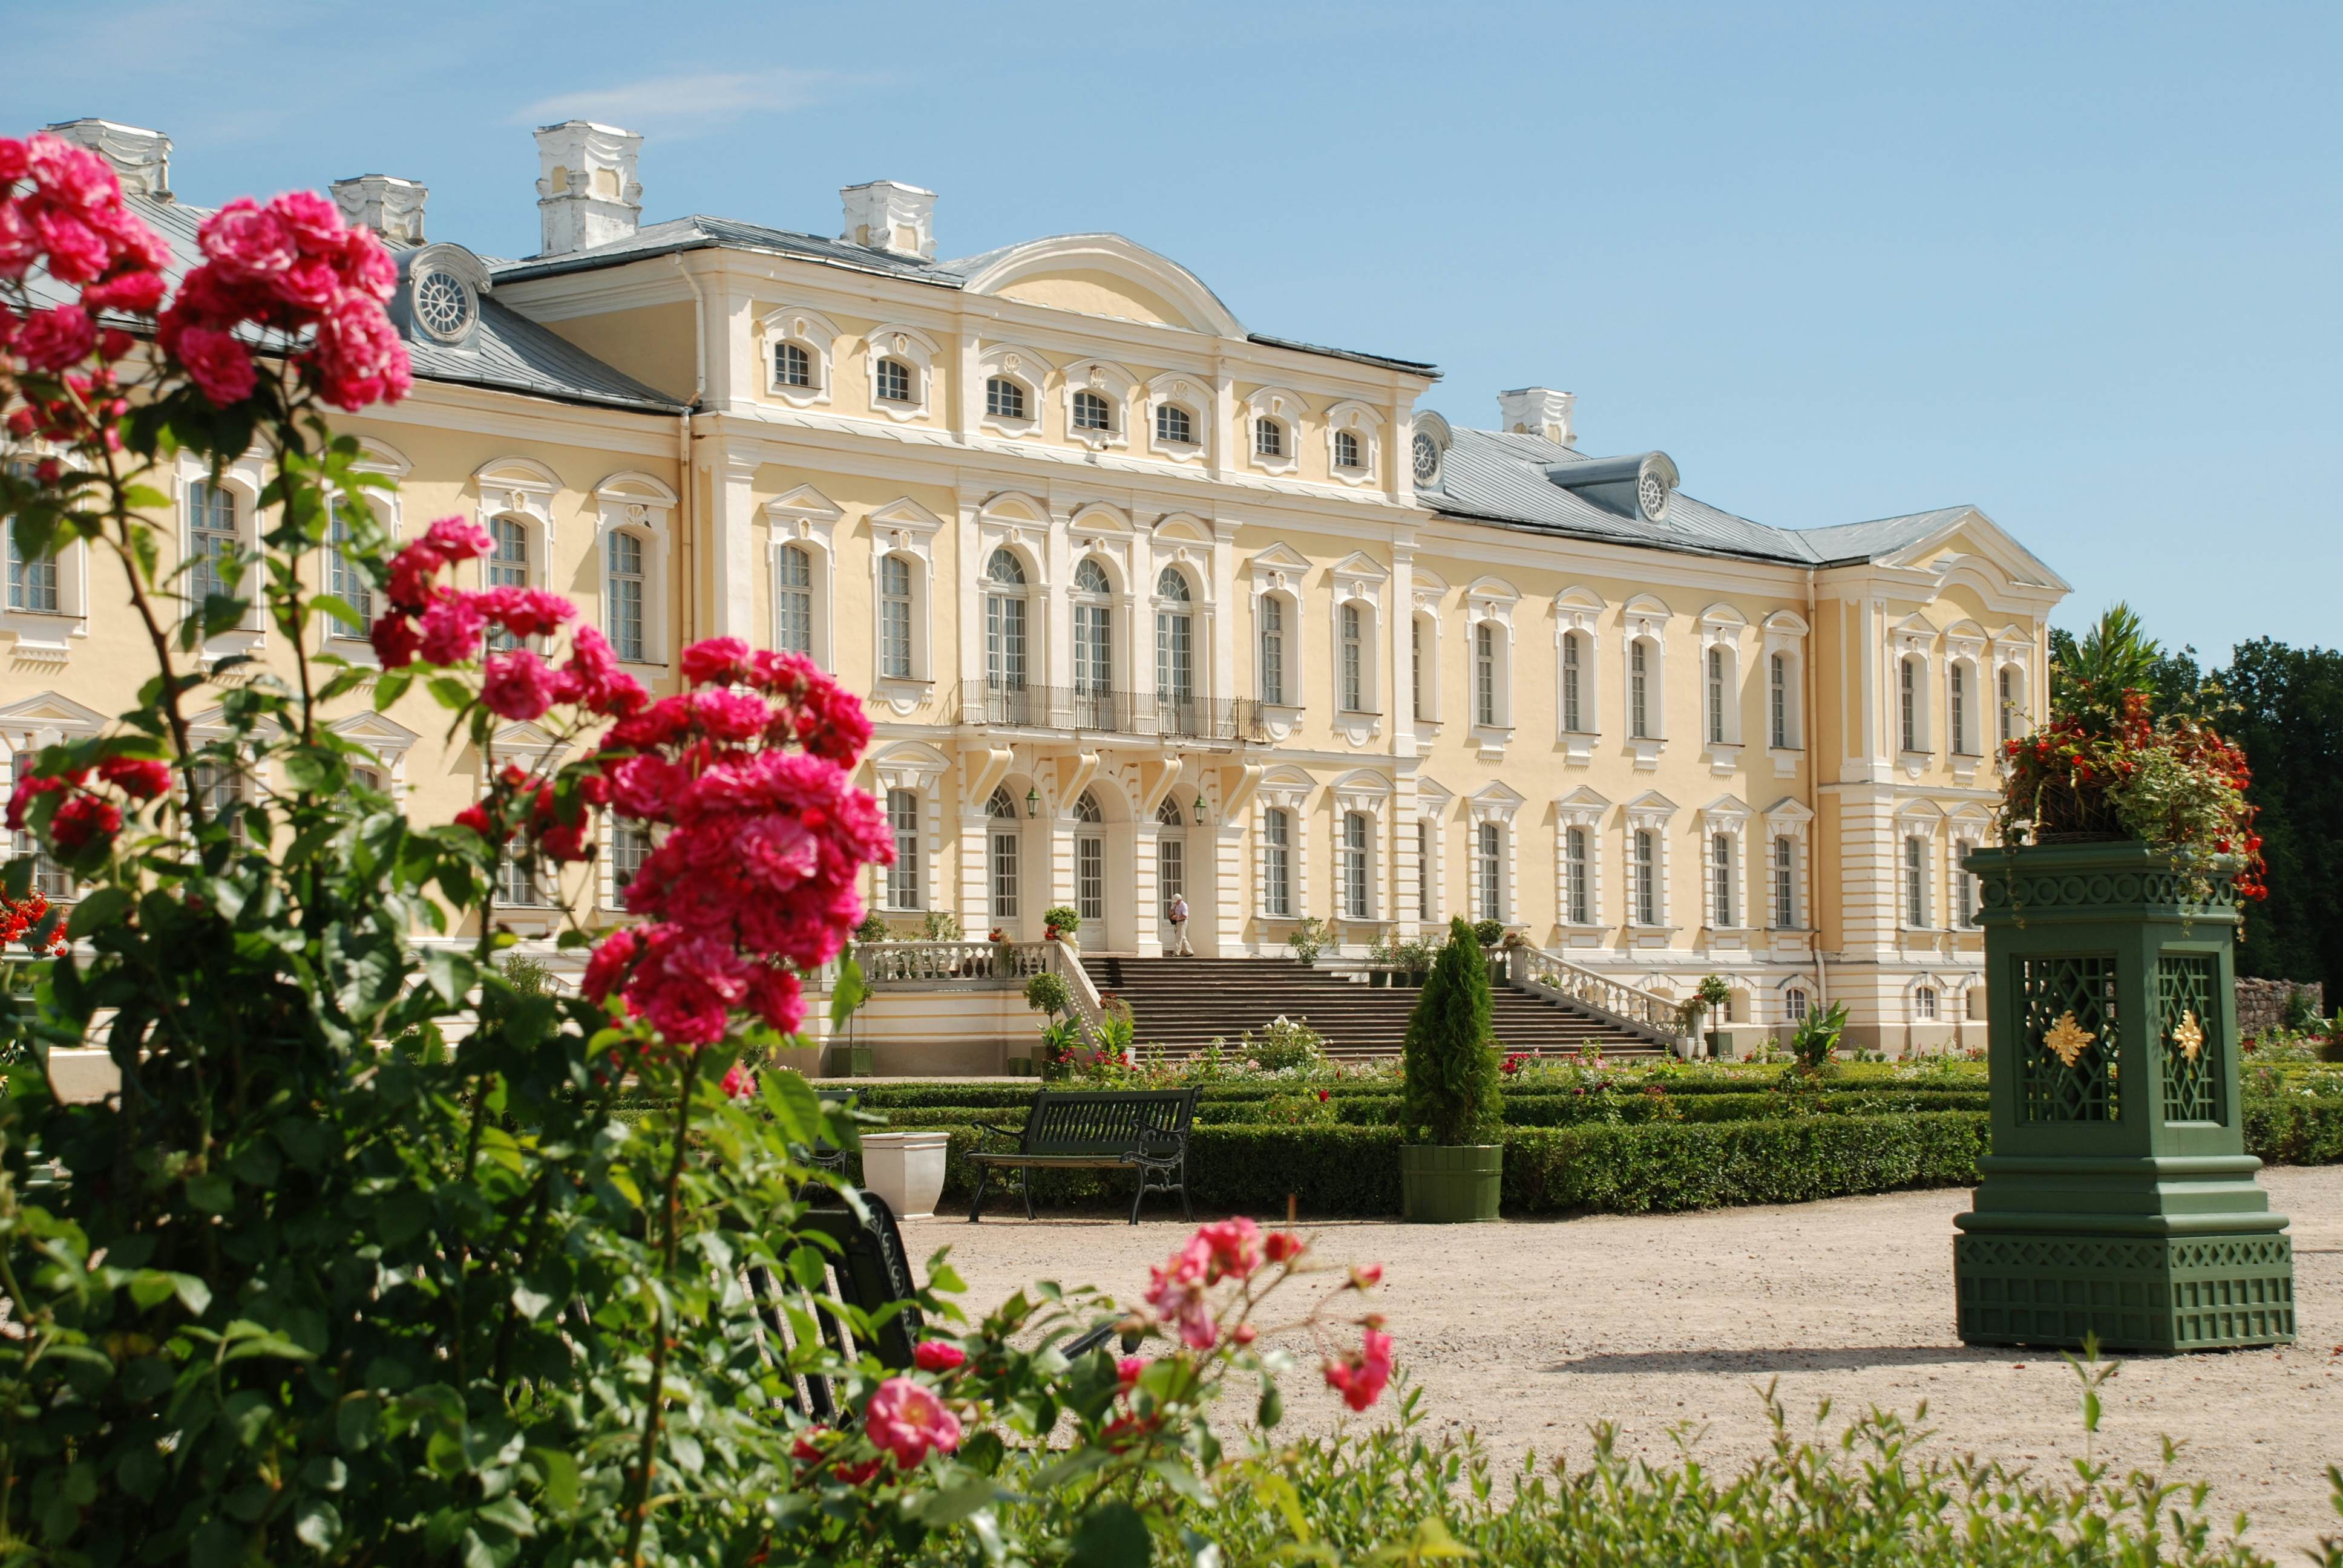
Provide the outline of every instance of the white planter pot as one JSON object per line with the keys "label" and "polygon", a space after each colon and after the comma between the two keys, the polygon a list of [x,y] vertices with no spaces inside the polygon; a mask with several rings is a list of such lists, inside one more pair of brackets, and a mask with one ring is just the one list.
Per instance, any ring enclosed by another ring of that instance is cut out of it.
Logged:
{"label": "white planter pot", "polygon": [[900,1219],[931,1218],[945,1181],[949,1132],[941,1131],[862,1134],[863,1186],[883,1198]]}

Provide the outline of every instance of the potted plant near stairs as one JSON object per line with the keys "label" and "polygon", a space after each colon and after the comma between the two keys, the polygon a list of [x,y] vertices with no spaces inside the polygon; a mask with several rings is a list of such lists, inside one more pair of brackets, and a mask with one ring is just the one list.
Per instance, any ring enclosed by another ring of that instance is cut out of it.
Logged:
{"label": "potted plant near stairs", "polygon": [[1482,946],[1473,927],[1460,919],[1452,921],[1450,936],[1431,970],[1412,1015],[1403,1047],[1407,1141],[1400,1148],[1403,1219],[1423,1222],[1494,1221],[1498,1213],[1502,1172],[1500,1065],[1493,1033],[1490,990]]}

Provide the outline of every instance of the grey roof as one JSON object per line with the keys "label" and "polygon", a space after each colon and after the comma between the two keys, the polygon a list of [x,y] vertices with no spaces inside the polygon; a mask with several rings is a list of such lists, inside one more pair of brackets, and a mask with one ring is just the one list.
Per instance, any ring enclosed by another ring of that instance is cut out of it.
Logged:
{"label": "grey roof", "polygon": [[[724,248],[779,255],[955,289],[1024,242],[963,257],[932,262],[834,238],[701,215],[644,225],[630,237],[563,255],[487,263],[499,280],[519,281],[619,265],[698,249]],[[1249,342],[1437,378],[1438,371],[1430,364],[1248,332]]]}
{"label": "grey roof", "polygon": [[[1610,510],[1549,478],[1549,469],[1592,461],[1587,455],[1535,436],[1455,427],[1436,482],[1417,491],[1419,502],[1442,514],[1572,537],[1683,552],[1766,560],[1802,567],[1848,564],[1894,554],[1976,510],[1962,505],[1859,523],[1802,530],[1774,527],[1735,515],[1678,491],[1670,497],[1663,521],[1654,522]],[[2066,587],[2057,575],[2029,554],[2026,558],[2040,573],[2032,579],[2052,587]]]}
{"label": "grey roof", "polygon": [[[465,346],[449,347],[414,332],[401,309],[391,312],[405,337],[417,377],[573,402],[669,414],[681,413],[685,406],[637,381],[489,297],[481,298],[478,327]],[[125,200],[169,246],[173,256],[166,270],[174,286],[201,260],[196,232],[212,210],[133,195]],[[289,347],[280,337],[262,347],[280,353]]]}

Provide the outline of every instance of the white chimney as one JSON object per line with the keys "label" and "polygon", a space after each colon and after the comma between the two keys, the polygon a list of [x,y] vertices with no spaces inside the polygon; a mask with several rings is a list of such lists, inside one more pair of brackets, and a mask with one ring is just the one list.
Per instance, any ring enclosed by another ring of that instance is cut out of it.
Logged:
{"label": "white chimney", "polygon": [[840,239],[897,255],[931,260],[936,255],[931,216],[936,197],[933,192],[887,179],[841,188],[845,226]]}
{"label": "white chimney", "polygon": [[387,244],[412,246],[425,244],[424,218],[427,189],[422,184],[395,176],[369,175],[333,182],[331,192],[337,206],[346,223],[368,228]]}
{"label": "white chimney", "polygon": [[1501,429],[1510,433],[1533,435],[1564,447],[1574,447],[1574,432],[1572,422],[1575,394],[1540,387],[1526,387],[1499,393]]}
{"label": "white chimney", "polygon": [[630,237],[639,226],[641,187],[636,176],[641,136],[585,120],[571,120],[536,130],[542,175],[538,184],[542,233],[541,254],[549,257]]}
{"label": "white chimney", "polygon": [[85,118],[49,125],[45,129],[59,137],[101,154],[114,168],[125,193],[165,202],[173,199],[168,185],[168,162],[173,142],[166,134],[97,118]]}

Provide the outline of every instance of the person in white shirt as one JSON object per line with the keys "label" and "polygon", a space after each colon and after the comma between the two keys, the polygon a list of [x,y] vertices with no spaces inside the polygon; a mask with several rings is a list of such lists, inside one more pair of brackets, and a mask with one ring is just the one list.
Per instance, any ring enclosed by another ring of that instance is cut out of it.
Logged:
{"label": "person in white shirt", "polygon": [[1174,944],[1169,956],[1193,956],[1187,936],[1186,926],[1189,917],[1189,910],[1183,896],[1175,894],[1168,905],[1167,915],[1175,933]]}

